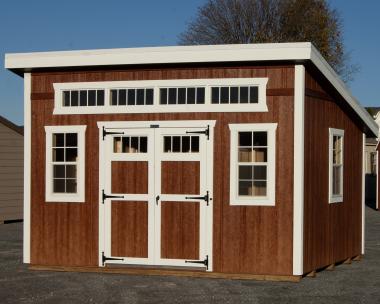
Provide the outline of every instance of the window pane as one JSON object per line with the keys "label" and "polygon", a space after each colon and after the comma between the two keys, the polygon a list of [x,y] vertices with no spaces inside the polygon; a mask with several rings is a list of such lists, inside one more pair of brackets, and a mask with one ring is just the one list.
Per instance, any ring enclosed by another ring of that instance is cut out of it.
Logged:
{"label": "window pane", "polygon": [[144,90],[145,91],[144,89],[137,89],[137,100],[136,104],[139,105],[144,105],[145,94]]}
{"label": "window pane", "polygon": [[254,179],[253,178],[252,172],[253,174],[252,166],[247,166],[243,165],[245,166],[239,166],[239,179],[250,180]]}
{"label": "window pane", "polygon": [[185,104],[186,102],[186,88],[178,88],[178,104]]}
{"label": "window pane", "polygon": [[66,178],[76,178],[76,165],[66,165]]}
{"label": "window pane", "polygon": [[258,103],[258,87],[250,87],[250,103]]}
{"label": "window pane", "polygon": [[248,87],[240,87],[240,103],[248,103]]}
{"label": "window pane", "polygon": [[65,134],[66,140],[66,147],[77,147],[78,143],[77,142],[77,133],[67,133]]}
{"label": "window pane", "polygon": [[188,88],[187,91],[187,104],[195,104],[195,88]]}
{"label": "window pane", "polygon": [[190,152],[190,136],[183,136],[182,139],[182,151],[183,153],[187,153]]}
{"label": "window pane", "polygon": [[252,132],[239,132],[239,146],[251,147],[252,145]]}
{"label": "window pane", "polygon": [[118,105],[126,105],[126,101],[127,95],[126,90],[119,90],[119,96]]}
{"label": "window pane", "polygon": [[66,193],[76,193],[77,191],[77,186],[76,179],[67,179],[66,182]]}
{"label": "window pane", "polygon": [[341,180],[341,174],[342,166],[334,166],[333,169],[333,195],[340,195],[341,193],[341,184],[340,186]]}
{"label": "window pane", "polygon": [[254,148],[253,151],[253,162],[267,162],[267,148]]}
{"label": "window pane", "polygon": [[121,137],[115,137],[114,140],[114,153],[120,153],[122,151],[121,146]]}
{"label": "window pane", "polygon": [[256,146],[267,146],[267,132],[253,132],[253,141],[254,141],[253,145]]}
{"label": "window pane", "polygon": [[176,104],[177,102],[177,89],[175,88],[170,88],[169,91],[169,98],[168,103],[171,104]]}
{"label": "window pane", "polygon": [[131,137],[131,141],[130,150],[131,153],[137,153],[138,151],[138,137]]}
{"label": "window pane", "polygon": [[98,106],[102,106],[104,105],[104,101],[105,97],[104,90],[97,90],[97,104]]}
{"label": "window pane", "polygon": [[204,104],[205,100],[205,89],[203,88],[197,88],[197,104]]}
{"label": "window pane", "polygon": [[128,89],[128,105],[134,105],[137,103],[135,102],[136,96],[135,89]]}
{"label": "window pane", "polygon": [[64,145],[64,134],[62,133],[55,133],[57,134],[53,134],[53,147],[63,147]]}
{"label": "window pane", "polygon": [[119,150],[119,151],[124,153],[128,153],[132,152],[130,150],[130,137],[122,137],[121,140],[121,144],[118,144],[122,146],[121,147]]}
{"label": "window pane", "polygon": [[341,164],[342,162],[342,137],[340,136],[333,136],[333,163],[336,164]]}
{"label": "window pane", "polygon": [[239,152],[238,159],[239,162],[251,162],[252,160],[252,148],[239,148]]}
{"label": "window pane", "polygon": [[96,104],[96,91],[94,90],[89,90],[88,93],[88,105],[91,106],[95,106]]}
{"label": "window pane", "polygon": [[220,99],[220,103],[229,103],[229,87],[221,87],[221,90],[220,95],[221,93]]}
{"label": "window pane", "polygon": [[164,152],[169,153],[167,152],[171,152],[171,136],[164,136]]}
{"label": "window pane", "polygon": [[54,165],[53,168],[53,178],[65,178],[65,165]]}
{"label": "window pane", "polygon": [[56,162],[63,162],[64,160],[64,148],[54,148],[53,151],[53,161]]}
{"label": "window pane", "polygon": [[160,88],[160,104],[167,104],[167,90],[166,88],[162,88],[161,90]]}
{"label": "window pane", "polygon": [[87,91],[82,90],[81,92],[80,90],[80,106],[86,106],[87,104]]}
{"label": "window pane", "polygon": [[239,181],[239,188],[238,195],[241,196],[252,196],[252,181]]}
{"label": "window pane", "polygon": [[78,101],[79,97],[78,95],[78,91],[71,91],[71,106],[78,106]]}
{"label": "window pane", "polygon": [[70,91],[63,91],[63,105],[66,106],[70,106]]}
{"label": "window pane", "polygon": [[239,88],[237,87],[231,87],[230,90],[230,103],[237,103],[239,102],[238,97],[239,99]]}
{"label": "window pane", "polygon": [[254,171],[253,178],[256,180],[266,180],[267,178],[267,167],[265,166],[254,166]]}
{"label": "window pane", "polygon": [[112,90],[110,91],[111,95],[111,105],[116,106],[117,104],[117,99],[118,91],[116,90]]}
{"label": "window pane", "polygon": [[153,89],[146,89],[146,105],[153,105]]}
{"label": "window pane", "polygon": [[199,152],[199,137],[197,136],[191,136],[191,152]]}
{"label": "window pane", "polygon": [[254,181],[253,184],[253,195],[256,196],[266,196],[267,190],[267,182],[265,181]]}
{"label": "window pane", "polygon": [[71,162],[73,162],[77,161],[78,152],[77,148],[66,148],[66,161]]}
{"label": "window pane", "polygon": [[214,104],[218,104],[219,102],[219,87],[212,87],[212,93],[211,102]]}
{"label": "window pane", "polygon": [[173,152],[181,152],[181,137],[179,136],[174,136],[172,137],[173,143]]}
{"label": "window pane", "polygon": [[56,193],[64,193],[65,191],[65,179],[53,179],[53,192]]}
{"label": "window pane", "polygon": [[142,153],[146,153],[147,151],[147,137],[140,137],[140,151],[138,152]]}

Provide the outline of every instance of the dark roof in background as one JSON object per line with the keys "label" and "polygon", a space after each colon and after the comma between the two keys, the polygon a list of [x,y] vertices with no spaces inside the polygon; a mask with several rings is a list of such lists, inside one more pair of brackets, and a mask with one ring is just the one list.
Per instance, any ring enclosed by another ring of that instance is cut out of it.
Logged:
{"label": "dark roof in background", "polygon": [[0,115],[0,123],[4,125],[13,130],[21,135],[24,135],[24,130],[23,126],[19,126],[10,121],[4,117]]}
{"label": "dark roof in background", "polygon": [[380,110],[380,107],[365,107],[365,108],[368,112],[370,115],[374,117]]}

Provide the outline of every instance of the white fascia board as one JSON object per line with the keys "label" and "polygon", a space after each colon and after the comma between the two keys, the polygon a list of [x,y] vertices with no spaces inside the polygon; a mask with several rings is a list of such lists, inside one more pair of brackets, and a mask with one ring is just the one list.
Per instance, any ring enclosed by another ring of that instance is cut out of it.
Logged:
{"label": "white fascia board", "polygon": [[144,64],[196,63],[209,62],[265,61],[280,60],[303,60],[310,59],[310,55],[311,43],[277,43],[273,44],[247,44],[225,45],[191,46],[154,47],[144,48],[111,49],[95,50],[71,51],[47,52],[25,53],[5,54],[5,68],[10,69],[46,68],[51,67],[73,67],[119,65]]}
{"label": "white fascia board", "polygon": [[378,126],[372,117],[360,104],[343,82],[337,74],[313,45],[311,45],[311,58],[310,58],[313,63],[321,72],[341,95],[365,123],[368,127],[376,136],[379,132],[379,128]]}

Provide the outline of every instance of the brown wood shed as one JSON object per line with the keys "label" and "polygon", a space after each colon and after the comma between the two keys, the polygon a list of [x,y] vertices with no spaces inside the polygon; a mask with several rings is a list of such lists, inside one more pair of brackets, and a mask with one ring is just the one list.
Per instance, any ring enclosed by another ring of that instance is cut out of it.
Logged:
{"label": "brown wood shed", "polygon": [[136,270],[148,267],[151,273],[170,270],[174,273],[219,276],[294,279],[315,270],[364,253],[363,150],[366,136],[377,136],[377,125],[349,92],[333,70],[310,43],[168,47],[19,54],[7,54],[5,60],[5,67],[25,78],[25,186],[24,262],[33,265],[55,268],[115,270],[115,266]]}

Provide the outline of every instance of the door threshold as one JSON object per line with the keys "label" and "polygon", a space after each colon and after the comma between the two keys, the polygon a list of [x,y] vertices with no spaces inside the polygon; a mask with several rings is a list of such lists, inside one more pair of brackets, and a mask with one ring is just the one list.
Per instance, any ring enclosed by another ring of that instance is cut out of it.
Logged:
{"label": "door threshold", "polygon": [[110,264],[106,264],[104,268],[116,269],[120,268],[121,269],[126,269],[157,270],[180,271],[199,272],[206,272],[206,268],[204,267],[194,267],[176,266],[158,265],[154,265],[134,264],[128,264],[108,263]]}

